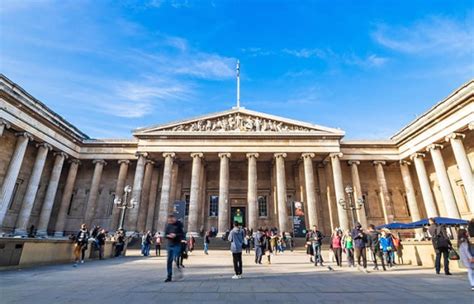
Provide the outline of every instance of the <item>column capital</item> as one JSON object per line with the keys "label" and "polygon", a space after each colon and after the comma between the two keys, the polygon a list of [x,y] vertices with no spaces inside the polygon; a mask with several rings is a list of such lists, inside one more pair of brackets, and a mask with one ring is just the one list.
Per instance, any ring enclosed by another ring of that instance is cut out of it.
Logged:
{"label": "column capital", "polygon": [[101,159],[96,159],[91,162],[94,164],[99,164],[99,163],[105,166],[107,164],[105,160]]}
{"label": "column capital", "polygon": [[426,147],[426,151],[429,151],[439,149],[443,149],[443,145],[437,144],[431,144]]}
{"label": "column capital", "polygon": [[221,158],[229,158],[231,157],[231,153],[225,152],[223,153],[218,153],[218,157]]}
{"label": "column capital", "polygon": [[341,158],[343,155],[343,153],[339,152],[335,153],[330,153],[329,156],[331,158]]}
{"label": "column capital", "polygon": [[360,165],[360,161],[356,160],[350,160],[346,163],[349,163],[347,164],[351,166],[353,165],[357,166]]}
{"label": "column capital", "polygon": [[137,157],[144,157],[144,158],[148,157],[149,154],[146,152],[136,152],[135,155]]}
{"label": "column capital", "polygon": [[3,126],[7,129],[11,128],[11,127],[10,123],[3,119],[0,119],[0,125],[5,125]]}
{"label": "column capital", "polygon": [[50,151],[52,150],[52,146],[50,144],[43,142],[44,143],[40,143],[36,144],[36,146],[37,148],[42,147],[46,148],[49,152]]}
{"label": "column capital", "polygon": [[401,160],[399,161],[400,165],[404,166],[403,165],[407,166],[411,165],[411,162],[407,160]]}
{"label": "column capital", "polygon": [[169,157],[174,158],[176,157],[176,154],[173,152],[166,152],[161,155],[165,158]]}
{"label": "column capital", "polygon": [[372,162],[374,166],[375,165],[386,165],[386,161],[376,160]]}
{"label": "column capital", "polygon": [[282,157],[280,158],[285,158],[287,157],[287,153],[274,153],[274,157],[277,158]]}
{"label": "column capital", "polygon": [[62,152],[56,152],[55,151],[54,156],[61,156],[65,159],[67,159],[69,157],[67,153],[66,155],[66,153],[61,151]]}
{"label": "column capital", "polygon": [[69,160],[69,163],[73,164],[71,163],[76,163],[78,165],[82,164],[80,163],[82,162],[78,159],[72,158]]}
{"label": "column capital", "polygon": [[246,158],[250,158],[254,157],[252,158],[257,158],[259,157],[259,153],[247,153],[246,156]]}
{"label": "column capital", "polygon": [[15,136],[20,137],[24,137],[28,139],[29,140],[33,140],[33,136],[29,133],[25,131],[23,132],[19,132],[15,133]]}
{"label": "column capital", "polygon": [[311,159],[315,157],[315,153],[302,153],[301,156],[301,158],[309,158]]}
{"label": "column capital", "polygon": [[204,154],[200,152],[196,153],[192,153],[189,155],[193,158],[203,158],[204,156]]}
{"label": "column capital", "polygon": [[123,164],[123,163],[128,165],[130,162],[130,160],[129,160],[123,159],[125,160],[119,160],[116,162],[120,165]]}
{"label": "column capital", "polygon": [[410,157],[411,160],[413,160],[417,158],[424,158],[426,155],[424,153],[420,153],[419,152],[412,154]]}
{"label": "column capital", "polygon": [[451,133],[451,134],[445,137],[445,141],[448,142],[452,139],[461,139],[461,140],[465,138],[465,134],[459,133]]}

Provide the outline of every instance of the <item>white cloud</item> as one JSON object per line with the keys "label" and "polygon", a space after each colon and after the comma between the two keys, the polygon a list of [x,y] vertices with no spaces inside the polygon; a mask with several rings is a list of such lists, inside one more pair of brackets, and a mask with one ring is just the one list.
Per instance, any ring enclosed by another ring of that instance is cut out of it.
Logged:
{"label": "white cloud", "polygon": [[464,21],[459,21],[441,16],[432,16],[416,22],[410,26],[391,26],[384,23],[377,24],[375,30],[372,34],[373,39],[378,43],[383,46],[396,51],[407,53],[421,53],[426,52],[464,54],[473,52],[474,44],[474,25],[473,18],[468,18]]}
{"label": "white cloud", "polygon": [[287,54],[302,58],[312,58],[310,57],[325,58],[326,56],[326,52],[320,49],[315,48],[313,49],[305,49],[307,48],[299,49],[288,49],[286,48],[282,50],[282,52]]}
{"label": "white cloud", "polygon": [[216,54],[202,53],[191,54],[188,58],[182,58],[182,60],[175,63],[176,66],[174,72],[178,74],[182,74],[207,79],[224,79],[233,77],[236,74],[233,67],[236,62],[235,58],[224,57]]}

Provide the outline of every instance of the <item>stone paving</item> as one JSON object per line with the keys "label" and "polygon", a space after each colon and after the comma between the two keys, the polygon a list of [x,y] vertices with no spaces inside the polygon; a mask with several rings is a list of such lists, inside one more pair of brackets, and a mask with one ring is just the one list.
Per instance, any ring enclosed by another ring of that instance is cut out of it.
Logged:
{"label": "stone paving", "polygon": [[208,257],[197,251],[186,260],[183,280],[164,284],[166,273],[166,257],[146,257],[132,256],[100,261],[91,261],[74,268],[70,264],[38,267],[25,269],[4,271],[0,273],[0,303],[146,303],[210,303],[357,303],[474,303],[474,292],[471,293],[466,273],[456,273],[450,277],[442,275],[437,276],[432,269],[424,269],[407,266],[398,266],[392,271],[363,273],[355,269],[343,268],[332,271],[309,264],[307,256],[302,252],[287,253],[273,257],[271,265],[254,265],[252,255],[244,255],[244,277],[240,280],[232,280],[232,258],[228,251],[211,251]]}

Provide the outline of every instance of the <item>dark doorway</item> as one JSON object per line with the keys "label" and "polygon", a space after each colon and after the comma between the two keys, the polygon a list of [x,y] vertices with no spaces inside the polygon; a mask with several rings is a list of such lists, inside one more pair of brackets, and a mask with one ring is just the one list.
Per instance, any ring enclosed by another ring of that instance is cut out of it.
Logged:
{"label": "dark doorway", "polygon": [[236,221],[237,221],[244,227],[246,227],[246,207],[231,207],[231,213],[230,211],[231,219],[231,224],[233,227],[233,223]]}

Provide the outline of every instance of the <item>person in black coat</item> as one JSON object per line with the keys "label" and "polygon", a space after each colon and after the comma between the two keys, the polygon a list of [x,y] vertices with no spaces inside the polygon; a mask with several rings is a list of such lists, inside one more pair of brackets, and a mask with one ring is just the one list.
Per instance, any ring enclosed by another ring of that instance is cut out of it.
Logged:
{"label": "person in black coat", "polygon": [[433,246],[436,254],[435,261],[435,266],[436,274],[440,274],[441,262],[441,256],[443,256],[443,260],[444,268],[445,275],[451,275],[449,268],[449,250],[453,248],[450,240],[447,234],[445,227],[437,224],[434,218],[430,218],[429,221],[430,225],[428,231],[431,236]]}
{"label": "person in black coat", "polygon": [[[183,240],[184,236],[183,224],[176,219],[175,215],[172,214],[168,216],[168,222],[165,229],[165,236],[167,240],[167,277],[165,282],[172,282],[172,265],[173,261],[177,262],[177,258],[181,255],[181,241]],[[178,272],[178,277],[182,274]]]}

